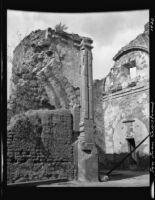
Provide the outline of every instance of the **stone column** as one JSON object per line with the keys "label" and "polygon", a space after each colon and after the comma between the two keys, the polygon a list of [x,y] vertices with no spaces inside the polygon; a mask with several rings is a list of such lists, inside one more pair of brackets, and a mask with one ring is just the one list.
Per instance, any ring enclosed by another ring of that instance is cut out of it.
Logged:
{"label": "stone column", "polygon": [[80,130],[80,134],[77,142],[78,164],[78,177],[77,177],[79,181],[98,181],[98,163],[97,150],[95,146],[94,137],[94,125],[93,114],[94,116],[93,109],[92,87],[93,83],[92,74],[92,55],[91,51],[92,47],[91,45],[92,41],[84,38],[81,44],[81,90],[80,88],[81,96],[81,101]]}
{"label": "stone column", "polygon": [[92,65],[92,52],[90,51],[88,51],[88,74],[89,74],[88,78],[89,82],[88,86],[89,92],[89,119],[92,120],[94,119],[93,102],[93,90],[92,92],[93,88],[92,90],[93,86],[93,80]]}
{"label": "stone column", "polygon": [[83,121],[84,119],[88,119],[89,117],[89,104],[88,100],[89,96],[88,85],[88,53],[87,49],[83,48],[83,45],[81,48],[81,90],[80,94],[81,100],[81,120]]}

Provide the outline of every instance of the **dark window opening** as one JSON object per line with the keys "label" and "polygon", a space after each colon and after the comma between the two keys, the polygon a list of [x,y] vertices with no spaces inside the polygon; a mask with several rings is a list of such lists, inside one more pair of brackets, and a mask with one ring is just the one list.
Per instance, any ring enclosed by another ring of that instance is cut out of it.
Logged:
{"label": "dark window opening", "polygon": [[85,149],[83,151],[88,154],[91,154],[91,150]]}
{"label": "dark window opening", "polygon": [[[128,150],[130,154],[135,148],[136,147],[134,138],[129,138],[127,139],[128,145]],[[136,165],[137,163],[136,152],[135,151],[130,155],[129,160],[130,165]]]}
{"label": "dark window opening", "polygon": [[133,61],[128,61],[130,62],[126,63],[121,67],[125,68],[123,69],[126,70],[128,75],[129,75],[131,80],[134,80],[135,79],[137,75],[136,68],[136,61],[135,60],[131,60]]}

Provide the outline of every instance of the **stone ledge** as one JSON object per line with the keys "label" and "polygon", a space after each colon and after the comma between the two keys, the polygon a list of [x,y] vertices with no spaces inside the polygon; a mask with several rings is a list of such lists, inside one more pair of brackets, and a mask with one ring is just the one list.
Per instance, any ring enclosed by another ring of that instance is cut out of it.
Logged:
{"label": "stone ledge", "polygon": [[139,51],[137,50],[143,51],[149,54],[149,49],[146,48],[141,46],[128,46],[130,47],[125,47],[118,52],[113,58],[114,61],[118,60],[121,56],[129,52],[130,51]]}
{"label": "stone ledge", "polygon": [[103,95],[105,96],[101,98],[103,99],[101,100],[106,101],[110,99],[108,98],[112,99],[121,97],[136,93],[141,92],[147,90],[149,90],[149,86],[143,87],[145,86],[139,86],[141,87],[137,86],[132,88],[131,87],[124,90],[118,91],[112,94],[107,95],[109,94]]}

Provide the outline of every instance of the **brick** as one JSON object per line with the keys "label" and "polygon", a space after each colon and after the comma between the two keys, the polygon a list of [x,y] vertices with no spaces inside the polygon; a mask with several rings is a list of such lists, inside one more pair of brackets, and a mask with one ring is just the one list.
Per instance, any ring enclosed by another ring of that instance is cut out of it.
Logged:
{"label": "brick", "polygon": [[[11,127],[10,125],[10,130],[16,130],[16,136],[22,131],[23,136],[22,143],[20,137],[13,138],[14,145],[8,144],[8,157],[7,163],[8,161],[8,169],[12,174],[12,176],[9,175],[8,178],[9,182],[13,182],[15,176],[13,172],[16,168],[13,164],[14,162],[18,162],[18,169],[23,168],[23,165],[28,166],[31,173],[35,172],[35,167],[33,170],[33,165],[40,164],[45,167],[46,164],[52,164],[56,166],[52,171],[50,168],[46,171],[49,172],[49,176],[53,177],[53,173],[58,170],[61,165],[61,162],[58,165],[58,161],[65,161],[66,163],[70,162],[70,157],[73,156],[72,151],[70,148],[70,144],[72,136],[71,115],[69,111],[47,111],[37,110],[35,111],[29,111],[23,115],[27,116],[23,120],[23,122],[28,119],[30,123],[28,127],[25,127],[25,123],[22,123],[22,125],[15,127],[13,123]],[[39,175],[41,176],[33,178],[29,176],[27,180],[42,179],[47,177],[44,173],[42,175],[42,167],[36,172],[41,174]],[[38,120],[39,124],[42,128],[40,133],[36,131],[38,126]],[[20,115],[19,119],[16,115],[16,124],[20,123],[21,117]],[[68,176],[70,168],[69,165],[66,171],[66,177]],[[53,123],[52,119],[58,125],[54,127],[56,128],[53,128]],[[40,137],[35,137],[34,135],[35,133],[40,134]],[[47,137],[47,141],[42,142],[42,139]],[[37,146],[37,141],[40,141],[41,146]],[[12,156],[14,151],[15,153],[15,160]],[[28,162],[28,159],[31,159],[31,166]],[[32,125],[32,129],[28,128]],[[25,133],[27,137],[24,136]],[[31,139],[33,135],[33,140]],[[27,128],[29,131],[28,133]],[[41,137],[42,134],[42,138]]]}

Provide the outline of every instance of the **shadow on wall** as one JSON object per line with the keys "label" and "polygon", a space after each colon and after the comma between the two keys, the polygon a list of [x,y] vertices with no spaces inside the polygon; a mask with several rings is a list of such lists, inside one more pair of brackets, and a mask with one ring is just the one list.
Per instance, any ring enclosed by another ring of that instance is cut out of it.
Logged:
{"label": "shadow on wall", "polygon": [[[147,155],[140,156],[137,151],[136,158],[137,156],[136,162],[134,162],[130,156],[119,165],[115,170],[128,170],[126,169],[133,170],[148,170],[149,168],[149,156]],[[110,170],[122,160],[128,153],[112,154],[105,154],[100,148],[99,153],[99,171],[108,170]]]}

